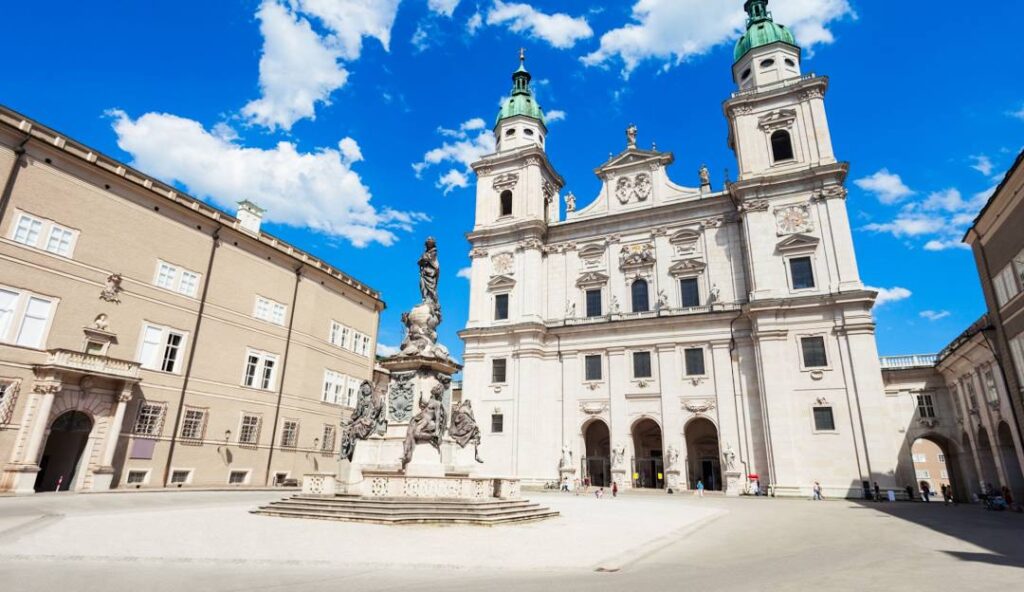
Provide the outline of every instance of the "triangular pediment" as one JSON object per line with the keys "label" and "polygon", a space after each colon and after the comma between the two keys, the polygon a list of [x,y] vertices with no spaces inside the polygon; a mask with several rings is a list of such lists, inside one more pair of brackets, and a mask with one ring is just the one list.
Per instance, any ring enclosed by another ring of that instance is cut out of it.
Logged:
{"label": "triangular pediment", "polygon": [[698,259],[684,259],[673,264],[668,271],[670,275],[675,276],[702,272],[707,267],[706,263]]}
{"label": "triangular pediment", "polygon": [[670,165],[674,160],[674,155],[670,152],[663,152],[643,150],[634,148],[631,148],[611,158],[594,171],[601,176],[613,171],[651,164],[656,164],[663,167]]}
{"label": "triangular pediment", "polygon": [[581,275],[576,282],[577,287],[600,285],[606,284],[608,282],[609,276],[600,272],[588,272]]}
{"label": "triangular pediment", "polygon": [[516,283],[514,279],[506,275],[496,275],[489,280],[487,285],[488,289],[493,291],[511,289]]}
{"label": "triangular pediment", "polygon": [[777,243],[777,249],[780,251],[788,251],[811,250],[815,249],[820,241],[816,237],[804,234],[794,234]]}

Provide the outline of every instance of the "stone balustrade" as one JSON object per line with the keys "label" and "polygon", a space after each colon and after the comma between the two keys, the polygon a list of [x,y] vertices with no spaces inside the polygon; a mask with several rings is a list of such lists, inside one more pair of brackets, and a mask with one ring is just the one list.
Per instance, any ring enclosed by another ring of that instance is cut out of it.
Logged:
{"label": "stone balustrade", "polygon": [[90,373],[101,374],[131,380],[138,380],[140,375],[140,363],[64,349],[55,349],[48,352],[49,356],[46,365],[63,370],[70,370],[82,373]]}

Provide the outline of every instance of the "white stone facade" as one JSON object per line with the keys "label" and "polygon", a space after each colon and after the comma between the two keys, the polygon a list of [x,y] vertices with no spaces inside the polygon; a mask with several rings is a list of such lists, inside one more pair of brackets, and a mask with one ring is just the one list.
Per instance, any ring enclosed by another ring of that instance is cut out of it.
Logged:
{"label": "white stone facade", "polygon": [[[699,187],[683,187],[668,179],[673,154],[636,148],[636,129],[627,132],[627,149],[596,169],[603,183],[599,196],[584,206],[567,193],[565,220],[557,207],[564,182],[547,158],[543,142],[507,144],[473,165],[477,175],[476,225],[469,235],[472,261],[469,321],[461,335],[466,343],[463,398],[472,400],[484,434],[481,450],[486,473],[518,475],[526,483],[590,477],[595,485],[613,478],[621,486],[693,488],[699,478],[709,488],[736,494],[752,485],[751,473],[778,495],[809,495],[816,480],[830,496],[860,495],[863,481],[892,485],[896,459],[885,442],[892,441],[870,311],[876,295],[860,282],[845,201],[847,165],[834,158],[824,107],[827,78],[801,75],[798,67],[759,78],[724,102],[732,146],[739,162],[740,178],[721,191],[712,190],[705,171],[693,175]],[[799,64],[799,50],[782,43],[751,50],[750,65],[767,56]],[[494,132],[503,135],[522,121],[543,138],[547,130],[534,119],[520,116],[499,121]]]}

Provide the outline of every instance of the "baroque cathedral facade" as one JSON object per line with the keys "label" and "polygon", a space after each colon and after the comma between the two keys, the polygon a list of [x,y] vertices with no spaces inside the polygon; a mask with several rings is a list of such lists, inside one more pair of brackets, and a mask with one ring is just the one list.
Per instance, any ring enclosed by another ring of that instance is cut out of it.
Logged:
{"label": "baroque cathedral facade", "polygon": [[472,258],[469,319],[460,335],[465,342],[464,398],[472,399],[485,434],[481,452],[487,472],[518,475],[525,483],[588,479],[593,485],[693,489],[698,485],[739,495],[757,482],[777,495],[807,495],[816,481],[828,496],[859,495],[865,481],[893,487],[896,459],[871,314],[876,295],[860,280],[845,200],[848,165],[834,156],[825,107],[828,78],[801,73],[801,51],[789,29],[773,21],[765,0],[747,0],[747,30],[736,46],[733,76],[739,88],[724,103],[731,145],[738,162],[738,179],[714,191],[703,168],[698,188],[678,185],[667,176],[673,153],[639,148],[631,125],[625,150],[595,169],[603,184],[598,197],[580,208],[545,153],[546,121],[530,87],[531,76],[522,62],[495,124],[497,151],[472,165],[477,176],[475,227],[468,235]]}

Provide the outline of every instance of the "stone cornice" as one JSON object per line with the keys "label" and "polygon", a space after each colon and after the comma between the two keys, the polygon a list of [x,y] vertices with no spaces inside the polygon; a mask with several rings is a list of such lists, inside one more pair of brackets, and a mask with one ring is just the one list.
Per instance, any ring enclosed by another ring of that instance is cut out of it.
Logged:
{"label": "stone cornice", "polygon": [[543,220],[529,219],[506,224],[482,228],[466,233],[467,240],[475,245],[485,246],[492,243],[519,242],[525,239],[543,239],[548,230],[548,226]]}
{"label": "stone cornice", "polygon": [[796,193],[807,190],[810,183],[812,194],[823,195],[826,188],[844,184],[849,170],[849,162],[837,162],[829,164],[819,165],[793,170],[783,173],[771,173],[743,179],[730,184],[730,190],[739,202],[760,199],[769,199],[777,197],[791,197]]}
{"label": "stone cornice", "polygon": [[531,145],[522,148],[490,154],[471,164],[471,167],[477,175],[484,174],[484,169],[508,165],[531,158],[538,158],[540,165],[555,182],[559,190],[566,184],[563,178],[552,166],[545,151],[540,147]]}
{"label": "stone cornice", "polygon": [[809,74],[797,80],[779,82],[775,85],[764,89],[754,89],[736,92],[728,99],[723,102],[723,111],[727,117],[731,116],[730,111],[735,110],[742,111],[743,107],[754,107],[763,102],[774,100],[781,96],[800,93],[804,93],[809,98],[821,98],[827,92],[830,79],[826,76],[817,76],[813,74]]}

